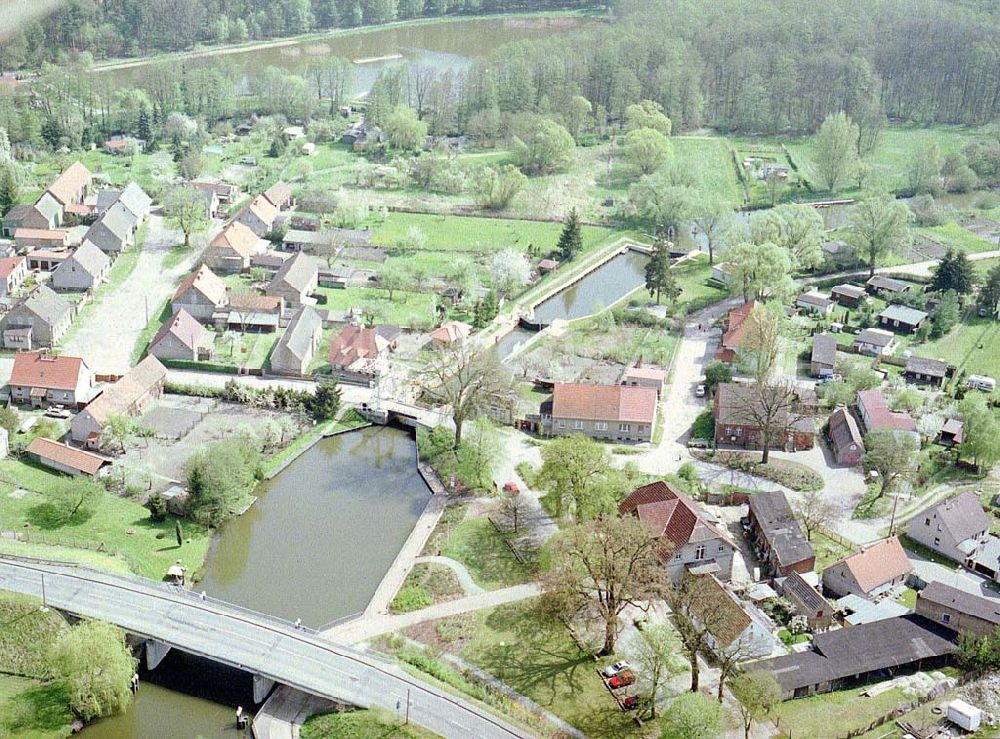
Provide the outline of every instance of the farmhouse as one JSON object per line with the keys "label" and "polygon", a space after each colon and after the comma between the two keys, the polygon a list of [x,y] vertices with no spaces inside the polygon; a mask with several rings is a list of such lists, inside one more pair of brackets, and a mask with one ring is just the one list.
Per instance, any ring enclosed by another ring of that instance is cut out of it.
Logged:
{"label": "farmhouse", "polygon": [[48,249],[56,249],[64,247],[69,243],[69,235],[66,230],[58,229],[39,229],[22,227],[17,229],[14,233],[15,244],[19,250]]}
{"label": "farmhouse", "polygon": [[262,244],[260,239],[249,227],[238,221],[234,221],[221,230],[212,240],[204,255],[205,261],[214,271],[228,273],[237,273],[250,269],[252,256],[256,253],[266,250],[266,245]]}
{"label": "farmhouse", "polygon": [[837,341],[835,337],[829,334],[818,334],[813,337],[810,365],[810,371],[813,376],[820,377],[830,377],[835,372],[837,349]]}
{"label": "farmhouse", "polygon": [[271,370],[277,373],[305,376],[321,340],[322,328],[322,318],[312,306],[302,306],[295,315],[272,351],[270,358]]}
{"label": "farmhouse", "polygon": [[83,359],[78,357],[52,355],[44,352],[20,352],[15,355],[9,384],[12,403],[29,404],[33,407],[42,407],[52,404],[59,404],[73,408],[89,400],[93,383],[93,375]]}
{"label": "farmhouse", "polygon": [[272,230],[278,211],[277,207],[262,194],[257,196],[249,203],[240,210],[235,219],[252,230],[257,236],[262,237]]}
{"label": "farmhouse", "polygon": [[828,425],[828,437],[836,460],[839,465],[854,466],[860,463],[865,451],[862,434],[854,417],[846,408],[840,407],[831,414]]}
{"label": "farmhouse", "polygon": [[285,307],[284,300],[280,297],[264,295],[252,290],[240,290],[229,293],[227,305],[216,312],[213,317],[216,328],[220,330],[228,329],[243,332],[271,333],[277,331]]}
{"label": "farmhouse", "polygon": [[28,271],[53,271],[64,261],[72,255],[72,250],[65,248],[61,248],[56,250],[37,249],[26,254],[27,266]]}
{"label": "farmhouse", "polygon": [[70,326],[74,313],[74,306],[45,285],[40,285],[26,298],[15,305],[0,321],[0,328],[3,332],[3,348],[30,350],[37,347],[52,347],[60,340]]}
{"label": "farmhouse", "polygon": [[152,199],[139,185],[134,182],[130,182],[118,197],[117,202],[124,206],[134,217],[138,224],[142,223],[148,215],[152,204]]}
{"label": "farmhouse", "polygon": [[855,285],[845,284],[835,286],[831,290],[831,299],[840,305],[849,308],[856,308],[865,300],[866,294],[864,289]]}
{"label": "farmhouse", "polygon": [[738,660],[758,658],[771,655],[776,645],[776,639],[771,634],[767,622],[754,611],[750,611],[741,604],[734,594],[727,590],[717,578],[710,574],[700,575],[691,575],[688,585],[691,593],[690,615],[693,621],[706,630],[708,646],[716,655],[732,657]]}
{"label": "farmhouse", "polygon": [[185,310],[181,309],[161,325],[151,342],[148,349],[149,354],[161,360],[185,360],[191,361],[199,359],[199,349],[207,344],[210,337],[208,330]]}
{"label": "farmhouse", "polygon": [[815,564],[815,554],[799,522],[796,518],[783,492],[779,491],[756,492],[749,496],[749,536],[759,560],[766,565],[773,577],[784,577],[793,572],[805,573],[812,572]]}
{"label": "farmhouse", "polygon": [[472,328],[469,324],[453,320],[443,323],[442,325],[430,332],[429,337],[432,345],[437,348],[441,348],[462,342],[469,337]]}
{"label": "farmhouse", "polygon": [[21,288],[28,275],[27,262],[26,258],[22,256],[14,256],[0,258],[0,297],[8,297]]}
{"label": "farmhouse", "polygon": [[894,412],[889,409],[882,391],[878,387],[858,392],[858,410],[867,433],[878,431],[891,431],[898,437],[906,435],[911,436],[919,448],[919,435],[914,419],[906,412]]}
{"label": "farmhouse", "polygon": [[91,448],[98,448],[101,443],[101,435],[104,427],[110,417],[117,415],[135,418],[141,415],[162,393],[167,375],[165,367],[154,356],[148,356],[124,375],[112,385],[106,388],[73,419],[71,430],[72,439]]}
{"label": "farmhouse", "polygon": [[85,240],[82,245],[54,269],[50,283],[54,289],[65,291],[82,291],[91,290],[106,279],[111,267],[111,259],[100,249],[88,240]]}
{"label": "farmhouse", "polygon": [[964,440],[964,423],[958,419],[950,418],[943,423],[938,436],[937,443],[948,448],[962,444]]}
{"label": "farmhouse", "polygon": [[915,609],[916,613],[959,634],[968,634],[978,637],[990,636],[1000,625],[1000,599],[983,597],[958,589],[939,581],[934,581],[918,592]]}
{"label": "farmhouse", "polygon": [[371,328],[348,325],[343,328],[338,336],[332,341],[328,356],[333,373],[337,378],[351,382],[367,384],[371,382],[388,368],[388,354],[395,346],[394,341],[380,334],[376,328]]}
{"label": "farmhouse", "polygon": [[112,254],[121,252],[134,242],[134,238],[139,223],[137,217],[119,201],[107,210],[90,228],[87,232],[85,238],[106,253]]}
{"label": "farmhouse", "polygon": [[715,358],[728,364],[733,364],[736,360],[748,327],[745,322],[753,310],[760,304],[754,300],[730,311],[728,316],[726,329],[723,335],[720,348],[716,353]]}
{"label": "farmhouse", "polygon": [[84,202],[92,181],[92,175],[88,169],[77,160],[60,174],[47,191],[64,207],[70,204],[79,204]]}
{"label": "farmhouse", "polygon": [[752,667],[770,672],[777,681],[786,700],[835,690],[888,674],[894,675],[906,670],[930,669],[945,664],[959,650],[951,631],[935,624],[921,616],[912,614],[841,629],[835,629],[814,635],[811,649],[793,654],[755,662]]}
{"label": "farmhouse", "polygon": [[904,376],[907,382],[918,384],[931,385],[938,387],[943,386],[948,374],[948,365],[944,361],[911,356],[907,360],[904,372]]}
{"label": "farmhouse", "polygon": [[895,347],[896,341],[895,335],[891,332],[880,329],[866,328],[859,332],[852,342],[855,349],[861,354],[872,356],[887,355],[891,354]]}
{"label": "farmhouse", "polygon": [[558,383],[554,386],[552,398],[542,403],[541,410],[542,425],[547,433],[558,436],[584,434],[593,438],[629,442],[647,442],[651,440],[656,417],[658,400],[656,391],[652,388],[615,385],[605,385]]}
{"label": "farmhouse", "polygon": [[906,577],[912,570],[912,566],[897,537],[893,536],[871,545],[859,552],[845,558],[825,569],[822,574],[823,590],[838,597],[851,594],[869,598],[873,598],[904,582]]}
{"label": "farmhouse", "polygon": [[20,226],[24,228],[43,229],[56,229],[61,225],[64,206],[48,193],[43,193],[36,203],[29,208],[23,215]]}
{"label": "farmhouse", "polygon": [[714,517],[704,511],[688,496],[665,481],[657,481],[635,489],[619,506],[619,515],[634,515],[649,526],[652,534],[657,540],[657,550],[672,582],[678,586],[686,574],[713,574],[723,582],[731,579],[735,545],[730,536]]}
{"label": "farmhouse", "polygon": [[1000,583],[1000,537],[991,534],[985,538],[978,548],[965,559],[965,566],[972,571],[985,576]]}
{"label": "farmhouse", "polygon": [[111,459],[46,438],[39,436],[32,440],[25,451],[28,455],[40,464],[66,474],[73,476],[84,475],[92,477],[97,477],[103,472],[104,468],[113,464]]}
{"label": "farmhouse", "polygon": [[977,549],[990,531],[991,525],[990,517],[983,509],[975,493],[967,491],[939,503],[919,513],[910,520],[907,529],[909,538],[955,562],[964,562],[967,557]]}
{"label": "farmhouse", "polygon": [[662,397],[667,375],[667,371],[653,367],[643,367],[638,365],[626,368],[623,374],[621,384],[629,386],[648,387],[656,390],[658,397]]}
{"label": "farmhouse", "polygon": [[175,315],[182,309],[186,310],[191,316],[201,321],[208,321],[212,319],[214,313],[226,303],[226,285],[207,266],[202,265],[196,271],[192,272],[178,288],[172,299],[172,310]]}
{"label": "farmhouse", "polygon": [[281,297],[289,307],[298,307],[307,302],[307,297],[315,291],[318,285],[318,270],[314,261],[307,255],[299,252],[283,263],[265,290],[267,295]]}
{"label": "farmhouse", "polygon": [[299,251],[325,247],[338,243],[335,231],[327,230],[290,229],[286,233],[282,241],[282,248],[289,251]]}
{"label": "farmhouse", "polygon": [[278,210],[285,210],[295,206],[292,188],[285,181],[278,181],[265,190],[263,194],[265,198],[273,204]]}
{"label": "farmhouse", "polygon": [[882,327],[902,333],[916,333],[927,319],[929,315],[923,311],[897,304],[892,304],[883,310],[879,315],[879,322]]}
{"label": "farmhouse", "polygon": [[[815,426],[811,418],[801,416],[792,408],[775,408],[773,412],[764,412],[764,402],[755,386],[747,383],[723,383],[718,386],[714,400],[713,413],[715,420],[715,439],[717,444],[740,446],[747,449],[762,449],[764,428],[762,420],[766,414],[771,419],[771,437],[768,441],[770,448],[791,451],[807,450],[813,448],[815,439]],[[783,392],[777,388],[772,392]]]}

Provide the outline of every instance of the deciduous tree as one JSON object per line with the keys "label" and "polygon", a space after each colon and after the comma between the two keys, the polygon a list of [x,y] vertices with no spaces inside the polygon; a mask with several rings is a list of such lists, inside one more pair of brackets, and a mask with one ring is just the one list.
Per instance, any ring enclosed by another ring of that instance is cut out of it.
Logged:
{"label": "deciduous tree", "polygon": [[669,709],[661,719],[661,739],[721,739],[726,724],[724,709],[719,703],[700,693],[685,693],[675,698],[670,704]]}
{"label": "deciduous tree", "polygon": [[890,195],[874,195],[864,199],[851,208],[851,225],[845,237],[847,241],[863,259],[869,268],[869,277],[873,276],[878,260],[891,250],[908,244],[910,211],[905,204],[895,201]]}
{"label": "deciduous tree", "polygon": [[640,128],[630,131],[624,138],[622,144],[622,156],[630,170],[641,175],[646,175],[656,171],[667,161],[671,154],[671,145],[666,136],[653,128]]}
{"label": "deciduous tree", "polygon": [[119,713],[127,706],[131,699],[130,682],[136,666],[122,630],[108,623],[99,621],[83,621],[59,635],[52,646],[49,661],[52,674],[67,686],[72,710],[86,721]]}
{"label": "deciduous tree", "polygon": [[878,473],[880,481],[879,497],[883,496],[898,482],[907,478],[912,471],[917,447],[916,441],[909,435],[899,434],[887,430],[869,432],[864,439],[866,452],[861,460],[865,471]]}
{"label": "deciduous tree", "polygon": [[770,242],[759,244],[744,242],[731,247],[727,255],[727,262],[734,264],[734,271],[731,278],[733,286],[740,290],[744,300],[756,299],[765,300],[773,297],[781,298],[794,292],[795,286],[790,276],[791,262],[788,251]]}
{"label": "deciduous tree", "polygon": [[576,144],[573,138],[563,126],[549,119],[540,118],[531,124],[523,140],[515,136],[512,147],[521,169],[530,174],[545,174],[565,170],[571,163]]}
{"label": "deciduous tree", "polygon": [[476,180],[477,200],[480,206],[488,210],[501,210],[506,209],[527,184],[527,177],[514,166],[509,164],[498,167],[486,167],[480,170]]}
{"label": "deciduous tree", "polygon": [[165,199],[164,208],[168,223],[182,232],[184,237],[184,246],[190,246],[190,239],[192,234],[203,231],[208,228],[210,221],[204,199],[198,191],[193,188],[181,187],[176,187],[169,192]]}
{"label": "deciduous tree", "polygon": [[837,512],[835,507],[827,500],[819,490],[812,490],[804,492],[794,507],[795,512],[810,541],[814,531],[829,525],[836,519]]}
{"label": "deciduous tree", "polygon": [[815,150],[813,161],[816,172],[822,186],[830,192],[835,192],[850,179],[857,164],[857,142],[859,138],[858,127],[842,112],[826,116],[815,138]]}
{"label": "deciduous tree", "polygon": [[750,731],[754,721],[759,721],[767,717],[782,698],[781,689],[774,677],[770,673],[761,670],[742,673],[730,684],[731,691],[738,701],[740,713],[744,724],[745,739],[750,739]]}
{"label": "deciduous tree", "polygon": [[731,224],[734,213],[729,203],[719,198],[708,195],[700,194],[696,197],[697,206],[693,209],[692,220],[698,229],[704,234],[709,256],[709,265],[714,264],[714,257],[721,238]]}
{"label": "deciduous tree", "polygon": [[556,518],[561,518],[564,511],[571,505],[577,520],[586,520],[609,508],[608,501],[602,499],[601,477],[611,465],[610,455],[605,446],[594,440],[579,434],[554,438],[546,444],[541,453],[543,463],[537,477],[537,482],[547,493],[554,505]]}
{"label": "deciduous tree", "polygon": [[554,537],[549,545],[549,567],[543,577],[543,586],[550,604],[562,615],[573,615],[583,612],[596,612],[603,623],[604,631],[602,654],[614,654],[619,632],[619,616],[629,606],[646,609],[650,601],[663,596],[665,571],[657,553],[657,544],[646,525],[633,516],[620,517],[613,514],[565,529]]}

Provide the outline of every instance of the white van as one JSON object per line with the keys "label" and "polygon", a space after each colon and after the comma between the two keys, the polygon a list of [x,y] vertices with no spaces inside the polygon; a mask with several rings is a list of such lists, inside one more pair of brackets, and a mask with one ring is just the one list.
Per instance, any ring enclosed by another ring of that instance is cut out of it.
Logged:
{"label": "white van", "polygon": [[969,375],[966,381],[966,387],[976,389],[990,393],[996,389],[996,382],[994,378],[986,376],[974,375]]}

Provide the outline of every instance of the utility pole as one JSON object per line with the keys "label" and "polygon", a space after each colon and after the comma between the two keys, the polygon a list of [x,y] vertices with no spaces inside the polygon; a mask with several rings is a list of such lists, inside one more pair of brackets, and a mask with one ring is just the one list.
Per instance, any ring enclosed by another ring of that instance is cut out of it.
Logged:
{"label": "utility pole", "polygon": [[44,577],[44,573],[40,574],[41,579],[42,605],[40,611],[43,613],[48,613],[49,609],[46,604],[45,583]]}
{"label": "utility pole", "polygon": [[406,709],[404,725],[408,725],[409,721],[410,705],[410,688],[407,688]]}

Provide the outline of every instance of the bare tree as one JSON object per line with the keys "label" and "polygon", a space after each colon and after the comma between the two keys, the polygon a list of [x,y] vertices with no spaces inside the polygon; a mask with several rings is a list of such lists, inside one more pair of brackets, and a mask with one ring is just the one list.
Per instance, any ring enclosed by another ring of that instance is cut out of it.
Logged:
{"label": "bare tree", "polygon": [[636,656],[635,660],[640,678],[640,688],[645,694],[648,716],[651,720],[656,718],[656,701],[661,688],[668,678],[677,671],[677,641],[674,631],[669,625],[662,623],[652,623],[644,626],[640,632],[641,638],[635,642]]}
{"label": "bare tree", "polygon": [[509,489],[505,486],[501,493],[499,504],[499,509],[501,514],[510,527],[514,534],[518,533],[521,525],[528,512],[528,507],[526,499],[519,489],[515,488]]}
{"label": "bare tree", "polygon": [[436,76],[435,69],[426,65],[418,64],[409,66],[407,77],[407,95],[410,106],[416,110],[418,118],[422,120],[426,111],[425,105],[428,93]]}
{"label": "bare tree", "polygon": [[551,565],[544,577],[543,584],[549,604],[561,614],[597,613],[604,624],[605,633],[602,654],[614,653],[619,631],[619,616],[626,607],[633,606],[646,610],[649,600],[660,598],[665,590],[665,570],[657,554],[657,540],[650,536],[649,529],[636,516],[602,516],[592,521],[563,530],[552,540]]}
{"label": "bare tree", "polygon": [[781,349],[781,339],[783,331],[783,319],[775,310],[760,304],[753,308],[746,320],[747,328],[740,346],[741,358],[751,371],[757,381],[761,382],[769,376],[776,365]]}
{"label": "bare tree", "polygon": [[836,518],[836,508],[829,501],[825,499],[819,490],[812,490],[804,493],[795,507],[795,511],[810,541],[815,531],[827,525]]}
{"label": "bare tree", "polygon": [[778,379],[766,379],[751,383],[734,383],[724,386],[731,406],[734,419],[739,425],[759,428],[756,441],[760,444],[762,451],[761,464],[768,464],[770,448],[781,445],[786,438],[805,417],[799,410],[797,387],[792,379],[782,378]]}
{"label": "bare tree", "polygon": [[494,409],[510,410],[515,400],[513,393],[511,377],[492,353],[477,354],[469,347],[463,345],[440,352],[424,371],[419,381],[422,392],[430,401],[449,408],[455,427],[455,449],[461,444],[462,429],[465,422]]}

